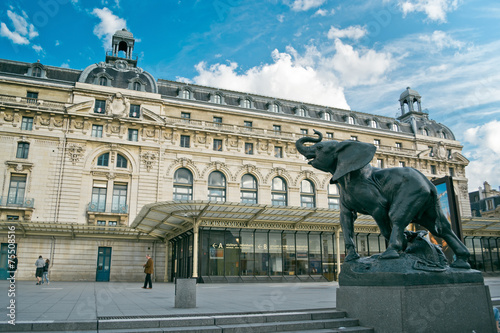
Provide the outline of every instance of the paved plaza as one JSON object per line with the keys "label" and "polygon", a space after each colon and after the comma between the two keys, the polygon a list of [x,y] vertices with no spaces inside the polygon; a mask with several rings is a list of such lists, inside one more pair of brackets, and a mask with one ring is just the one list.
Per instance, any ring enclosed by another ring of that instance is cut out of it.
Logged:
{"label": "paved plaza", "polygon": [[[197,284],[197,307],[190,309],[179,309],[174,307],[175,295],[175,285],[171,283],[154,283],[153,289],[141,289],[142,283],[98,282],[53,282],[48,285],[35,285],[35,281],[17,281],[15,285],[15,296],[9,296],[9,285],[7,281],[0,281],[0,304],[2,315],[0,322],[5,323],[10,318],[6,317],[10,300],[15,299],[15,313],[16,323],[29,321],[52,322],[68,322],[91,321],[101,317],[107,317],[175,315],[186,315],[284,311],[310,309],[331,309],[336,307],[336,293],[338,286],[337,282],[299,283],[263,283],[229,284]],[[500,300],[500,277],[485,278],[485,283],[489,285],[492,298]]]}

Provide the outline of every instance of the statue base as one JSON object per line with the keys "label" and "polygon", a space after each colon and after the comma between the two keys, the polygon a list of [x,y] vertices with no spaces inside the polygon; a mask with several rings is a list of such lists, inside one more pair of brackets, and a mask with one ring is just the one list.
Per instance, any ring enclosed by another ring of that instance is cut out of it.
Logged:
{"label": "statue base", "polygon": [[344,263],[339,277],[339,288],[337,292],[337,309],[346,311],[349,317],[358,318],[362,326],[373,327],[376,333],[385,333],[402,332],[406,333],[421,332],[496,332],[490,293],[479,271],[444,267],[427,266],[412,256],[403,253],[399,259],[382,260],[375,256]]}

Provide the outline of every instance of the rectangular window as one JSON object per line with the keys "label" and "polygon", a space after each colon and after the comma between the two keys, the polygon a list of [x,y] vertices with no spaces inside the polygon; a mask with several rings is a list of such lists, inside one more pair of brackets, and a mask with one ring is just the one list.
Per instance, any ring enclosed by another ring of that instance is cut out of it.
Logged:
{"label": "rectangular window", "polygon": [[254,151],[253,153],[253,143],[245,143],[245,154],[252,155],[253,155]]}
{"label": "rectangular window", "polygon": [[190,136],[182,135],[181,134],[180,142],[180,146],[186,148],[190,148]]}
{"label": "rectangular window", "polygon": [[253,123],[250,121],[244,121],[244,127],[248,128],[252,128],[253,127]]}
{"label": "rectangular window", "polygon": [[182,112],[181,111],[181,116],[182,122],[187,123],[191,122],[190,121],[191,115],[190,113]]}
{"label": "rectangular window", "polygon": [[28,159],[29,147],[29,143],[25,142],[19,142],[18,145],[17,149],[16,158]]}
{"label": "rectangular window", "polygon": [[376,166],[379,168],[383,168],[383,160],[381,159],[377,159]]}
{"label": "rectangular window", "polygon": [[222,121],[222,117],[217,117],[215,116],[213,117],[214,127],[221,127]]}
{"label": "rectangular window", "polygon": [[127,184],[119,183],[115,183],[113,189],[112,208],[112,212],[115,213],[127,213],[128,209],[127,208]]}
{"label": "rectangular window", "polygon": [[106,110],[106,101],[104,100],[98,100],[96,99],[94,107],[94,113],[101,114],[105,114]]}
{"label": "rectangular window", "polygon": [[454,177],[454,168],[450,167],[449,170],[449,176]]}
{"label": "rectangular window", "polygon": [[281,131],[281,126],[279,125],[273,125],[273,130],[276,135],[279,135]]}
{"label": "rectangular window", "polygon": [[7,215],[7,220],[10,221],[17,221],[19,220],[19,216],[17,215]]}
{"label": "rectangular window", "polygon": [[7,199],[7,204],[12,205],[22,205],[24,201],[24,198],[26,186],[26,180],[27,176],[22,174],[12,174],[9,186],[8,198]]}
{"label": "rectangular window", "polygon": [[32,92],[28,91],[27,94],[27,102],[30,103],[36,104],[37,102],[38,96],[38,92]]}
{"label": "rectangular window", "polygon": [[329,140],[333,139],[333,135],[334,136],[332,132],[327,132],[326,135],[327,135],[327,139],[331,139]]}
{"label": "rectangular window", "polygon": [[105,226],[106,225],[106,221],[104,220],[97,220],[97,225],[101,226]]}
{"label": "rectangular window", "polygon": [[495,209],[494,208],[494,204],[493,199],[490,199],[486,200],[486,209],[487,211]]}
{"label": "rectangular window", "polygon": [[279,158],[283,158],[283,148],[278,146],[275,146],[274,151],[274,157]]}
{"label": "rectangular window", "polygon": [[395,143],[396,150],[400,150],[402,147],[402,143],[398,142]]}
{"label": "rectangular window", "polygon": [[114,226],[112,227],[117,226],[117,221],[109,221],[108,224],[110,226]]}
{"label": "rectangular window", "polygon": [[350,140],[357,141],[358,141],[358,137],[356,136],[352,136],[351,135]]}
{"label": "rectangular window", "polygon": [[31,131],[33,126],[33,117],[23,117],[22,119],[21,130],[26,130]]}
{"label": "rectangular window", "polygon": [[101,125],[93,125],[92,128],[92,137],[102,138],[103,128],[103,126]]}
{"label": "rectangular window", "polygon": [[436,167],[435,165],[431,165],[430,167],[431,169],[431,173],[432,175],[436,175],[437,173]]}
{"label": "rectangular window", "polygon": [[130,104],[130,110],[129,117],[134,118],[140,118],[140,105]]}
{"label": "rectangular window", "polygon": [[302,136],[307,136],[308,134],[308,130],[306,129],[300,129],[300,132]]}
{"label": "rectangular window", "polygon": [[138,130],[136,129],[128,129],[128,140],[131,141],[137,142],[138,140]]}
{"label": "rectangular window", "polygon": [[337,197],[328,197],[328,205],[329,209],[333,209],[338,210],[339,208],[339,198]]}
{"label": "rectangular window", "polygon": [[105,212],[106,206],[107,183],[108,182],[102,181],[94,181],[92,191],[92,198],[90,207],[91,211],[98,212]]}
{"label": "rectangular window", "polygon": [[399,167],[405,167],[405,162],[404,161],[400,161],[399,163]]}
{"label": "rectangular window", "polygon": [[374,139],[374,140],[373,144],[377,147],[379,147],[381,142],[379,139]]}
{"label": "rectangular window", "polygon": [[213,144],[213,150],[216,151],[222,151],[222,140],[218,139],[214,139]]}

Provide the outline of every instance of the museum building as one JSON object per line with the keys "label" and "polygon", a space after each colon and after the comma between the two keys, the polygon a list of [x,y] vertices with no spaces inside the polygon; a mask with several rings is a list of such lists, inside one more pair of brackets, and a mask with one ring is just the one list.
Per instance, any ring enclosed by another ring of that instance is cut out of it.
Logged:
{"label": "museum building", "polygon": [[[200,282],[301,281],[331,281],[336,279],[344,254],[343,238],[339,222],[339,195],[336,185],[329,184],[330,175],[313,169],[295,149],[295,140],[319,130],[326,140],[357,140],[374,144],[378,148],[371,165],[381,168],[415,167],[430,179],[448,177],[454,190],[463,233],[466,237],[497,237],[500,232],[493,221],[471,218],[465,170],[468,160],[461,154],[462,146],[447,127],[430,119],[417,91],[406,87],[394,107],[401,109],[397,118],[172,81],[157,79],[139,67],[134,51],[135,38],[125,29],[116,32],[104,61],[88,66],[84,71],[9,60],[0,60],[0,130],[2,169],[0,208],[0,278],[8,275],[7,254],[14,247],[19,257],[18,279],[32,279],[34,263],[39,255],[51,259],[51,279],[58,280],[114,281],[137,281],[142,279],[146,253],[152,255],[155,262],[154,280],[171,281],[180,277],[196,277]],[[384,251],[385,242],[371,216],[359,216],[355,224],[357,248],[362,256]]]}

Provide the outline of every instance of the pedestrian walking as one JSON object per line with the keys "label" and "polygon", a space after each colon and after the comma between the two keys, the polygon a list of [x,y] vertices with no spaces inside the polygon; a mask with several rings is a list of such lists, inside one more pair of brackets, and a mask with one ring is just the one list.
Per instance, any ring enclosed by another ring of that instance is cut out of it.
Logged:
{"label": "pedestrian walking", "polygon": [[43,269],[43,275],[41,280],[43,285],[44,281],[44,278],[47,283],[48,286],[50,283],[48,278],[48,274],[49,270],[50,260],[48,259],[46,259]]}
{"label": "pedestrian walking", "polygon": [[43,269],[45,265],[45,263],[41,255],[40,255],[36,262],[35,261],[36,270],[35,274],[37,281],[36,285],[40,285],[41,283],[41,279],[43,275]]}
{"label": "pedestrian walking", "polygon": [[[144,272],[146,275],[144,284],[143,289],[152,289],[152,285],[151,274],[153,274],[153,262],[152,258],[148,255],[146,255],[147,260],[146,264],[143,265],[144,269]],[[147,285],[149,285],[149,287],[147,288]]]}

